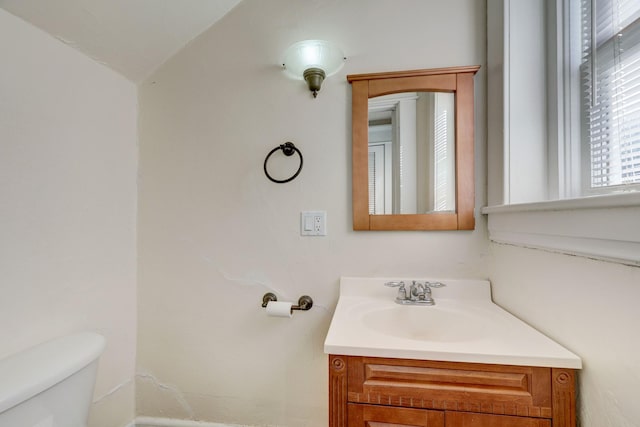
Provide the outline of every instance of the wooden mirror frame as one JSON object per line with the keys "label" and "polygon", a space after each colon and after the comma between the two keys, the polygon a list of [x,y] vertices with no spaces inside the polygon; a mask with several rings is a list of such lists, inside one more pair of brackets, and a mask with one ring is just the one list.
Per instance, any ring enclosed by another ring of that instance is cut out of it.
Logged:
{"label": "wooden mirror frame", "polygon": [[[472,230],[475,226],[474,210],[475,204],[474,160],[474,84],[473,77],[481,66],[467,66],[445,68],[379,73],[348,75],[347,79],[352,86],[352,176],[353,230]],[[369,214],[368,185],[368,102],[369,98],[395,93],[420,91],[450,92],[455,94],[455,141],[456,211],[424,214]]]}

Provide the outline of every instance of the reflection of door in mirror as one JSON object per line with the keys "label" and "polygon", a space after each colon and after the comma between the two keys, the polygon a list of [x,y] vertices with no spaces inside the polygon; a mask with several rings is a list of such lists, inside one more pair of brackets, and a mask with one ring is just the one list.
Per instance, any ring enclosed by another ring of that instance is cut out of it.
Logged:
{"label": "reflection of door in mirror", "polygon": [[368,119],[369,129],[368,137],[369,151],[369,213],[374,215],[379,214],[408,214],[455,211],[455,146],[454,97],[453,93],[435,92],[407,92],[376,97],[369,99]]}

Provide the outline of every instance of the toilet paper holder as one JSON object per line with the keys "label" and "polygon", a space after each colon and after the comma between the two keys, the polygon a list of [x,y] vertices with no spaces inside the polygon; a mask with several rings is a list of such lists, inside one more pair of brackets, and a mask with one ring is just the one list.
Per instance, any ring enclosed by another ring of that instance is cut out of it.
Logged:
{"label": "toilet paper holder", "polygon": [[[311,297],[307,295],[302,295],[298,300],[298,305],[294,305],[290,308],[293,310],[301,310],[305,311],[310,309],[313,305],[313,301]],[[262,308],[266,308],[268,303],[271,301],[277,301],[277,296],[273,293],[267,293],[263,296],[262,303]]]}

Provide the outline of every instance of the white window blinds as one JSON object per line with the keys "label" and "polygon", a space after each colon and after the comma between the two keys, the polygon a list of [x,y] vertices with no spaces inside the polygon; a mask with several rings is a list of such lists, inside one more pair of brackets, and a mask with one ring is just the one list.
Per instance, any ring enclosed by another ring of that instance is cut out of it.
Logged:
{"label": "white window blinds", "polygon": [[582,32],[582,57],[581,68],[583,132],[590,173],[586,181],[590,190],[640,183],[640,0],[582,0],[581,28]]}

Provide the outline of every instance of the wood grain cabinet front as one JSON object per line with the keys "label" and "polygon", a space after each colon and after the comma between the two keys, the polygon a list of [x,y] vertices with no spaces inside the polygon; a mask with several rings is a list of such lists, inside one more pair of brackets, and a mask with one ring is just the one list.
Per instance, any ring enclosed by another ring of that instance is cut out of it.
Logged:
{"label": "wood grain cabinet front", "polygon": [[575,427],[575,373],[572,369],[451,362],[444,362],[331,355],[329,359],[330,427],[383,427],[387,425],[466,427]]}

